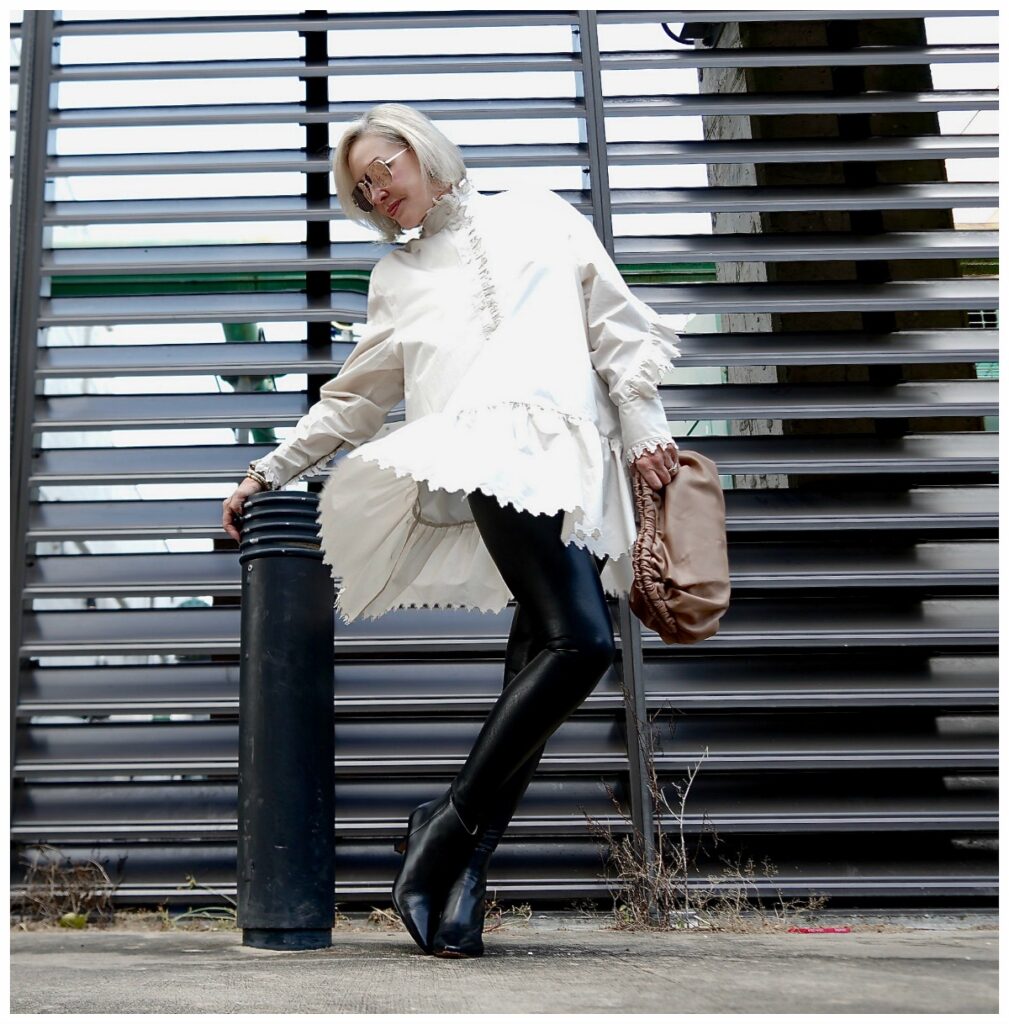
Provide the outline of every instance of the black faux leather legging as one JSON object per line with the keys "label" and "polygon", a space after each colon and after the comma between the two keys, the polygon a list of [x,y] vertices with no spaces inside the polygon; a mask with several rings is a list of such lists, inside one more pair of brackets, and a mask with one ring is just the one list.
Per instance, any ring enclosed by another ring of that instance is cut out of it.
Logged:
{"label": "black faux leather legging", "polygon": [[564,513],[536,515],[499,504],[496,498],[477,489],[468,495],[469,504],[485,545],[517,602],[507,648],[503,693],[484,722],[470,755],[451,786],[458,811],[471,830],[479,824],[504,829],[536,769],[548,738],[581,704],[613,663],[615,652],[612,622],[599,574],[607,561],[574,544],[565,544],[559,539]]}

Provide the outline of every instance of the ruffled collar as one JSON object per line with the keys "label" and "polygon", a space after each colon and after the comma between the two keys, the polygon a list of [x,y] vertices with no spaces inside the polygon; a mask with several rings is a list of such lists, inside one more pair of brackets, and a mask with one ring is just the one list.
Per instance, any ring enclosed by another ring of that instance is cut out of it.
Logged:
{"label": "ruffled collar", "polygon": [[478,192],[467,177],[463,177],[440,197],[436,199],[425,215],[420,224],[420,237],[428,237],[447,227],[455,227],[463,222],[467,206]]}

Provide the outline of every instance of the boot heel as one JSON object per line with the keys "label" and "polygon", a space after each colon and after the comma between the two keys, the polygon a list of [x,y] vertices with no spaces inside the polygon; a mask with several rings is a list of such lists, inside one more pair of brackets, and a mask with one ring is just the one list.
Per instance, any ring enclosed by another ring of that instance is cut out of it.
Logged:
{"label": "boot heel", "polygon": [[416,829],[414,826],[414,821],[417,814],[417,809],[408,817],[407,826],[407,832],[394,842],[394,851],[402,855],[406,854],[409,837]]}

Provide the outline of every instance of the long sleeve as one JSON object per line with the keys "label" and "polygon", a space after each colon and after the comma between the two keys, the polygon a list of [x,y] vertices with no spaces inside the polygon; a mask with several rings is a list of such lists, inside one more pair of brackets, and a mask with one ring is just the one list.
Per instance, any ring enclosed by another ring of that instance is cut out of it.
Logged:
{"label": "long sleeve", "polygon": [[672,366],[672,358],[681,354],[675,343],[679,336],[657,313],[633,294],[589,222],[574,208],[554,192],[545,189],[560,217],[578,263],[583,291],[591,361],[607,385],[610,397],[618,409],[626,463],[631,463],[644,452],[674,443],[658,389],[663,376]]}
{"label": "long sleeve", "polygon": [[362,335],[337,375],[320,388],[320,398],[297,423],[290,437],[268,455],[252,464],[276,488],[297,479],[322,473],[333,455],[343,447],[356,447],[373,437],[383,424],[387,413],[405,395],[402,353],[394,329],[394,315],[388,287],[383,287],[382,261],[378,261],[370,277],[367,307],[367,322]]}

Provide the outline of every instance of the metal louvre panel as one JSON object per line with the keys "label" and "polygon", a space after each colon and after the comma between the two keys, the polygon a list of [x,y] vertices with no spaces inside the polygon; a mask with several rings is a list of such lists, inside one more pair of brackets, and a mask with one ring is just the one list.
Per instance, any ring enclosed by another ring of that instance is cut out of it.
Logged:
{"label": "metal louvre panel", "polygon": [[[998,205],[998,184],[991,181],[899,184],[856,189],[842,187],[736,188],[732,186],[610,190],[611,207],[614,213],[793,209],[946,209],[956,206],[985,207]],[[226,221],[343,220],[335,195],[325,203],[305,203],[293,197],[272,196],[204,199],[194,198],[167,200],[97,200],[57,201],[46,203],[45,223],[51,225],[140,222],[154,223]],[[592,201],[580,190],[555,189],[558,194],[576,208],[590,213]]]}
{"label": "metal louvre panel", "polygon": [[997,136],[974,135],[970,136],[921,135],[911,139],[879,137],[843,143],[821,139],[790,140],[786,139],[757,140],[656,142],[646,144],[633,142],[609,144],[606,149],[610,165],[635,164],[645,159],[658,164],[713,163],[777,163],[846,161],[853,162],[909,161],[994,156],[999,152]]}
{"label": "metal louvre panel", "polygon": [[[681,261],[806,260],[814,256],[823,259],[939,259],[996,256],[998,252],[996,232],[941,231],[913,233],[891,233],[882,237],[816,235],[776,236],[676,236],[621,239],[616,252],[621,260],[637,263]],[[341,243],[330,246],[329,252],[309,253],[300,245],[201,246],[197,249],[167,246],[116,250],[64,250],[53,255],[41,265],[44,274],[87,275],[98,273],[222,273],[232,268],[236,259],[244,268],[262,272],[368,269],[374,264],[371,246]]]}
{"label": "metal louvre panel", "polygon": [[56,396],[40,400],[36,428],[46,430],[90,430],[120,426],[148,427],[245,426],[293,425],[306,413],[308,406],[304,394],[273,393],[225,394],[209,393],[205,395],[176,394],[172,395]]}
{"label": "metal louvre panel", "polygon": [[[226,722],[205,721],[160,723],[92,722],[86,725],[23,726],[25,755],[13,767],[18,776],[55,777],[129,775],[138,777],[178,772],[236,776],[238,720]],[[427,718],[419,735],[416,721],[385,715],[380,722],[359,718],[336,722],[336,775],[415,775],[419,772],[438,774],[461,767],[482,723],[456,718]],[[626,748],[612,719],[573,718],[552,736],[543,762],[545,772],[583,773],[618,769],[626,764]],[[963,740],[957,737],[946,744],[952,758],[970,757]]]}
{"label": "metal louvre panel", "polygon": [[861,187],[798,185],[793,188],[753,186],[738,187],[730,186],[611,190],[611,208],[613,213],[686,211],[699,210],[714,212],[787,210],[918,209],[934,208],[947,209],[958,205],[980,207],[997,205],[998,185],[993,182],[930,182],[924,183],[891,184]]}
{"label": "metal louvre panel", "polygon": [[[995,654],[943,656],[918,655],[878,652],[870,665],[853,652],[834,653],[826,667],[816,655],[684,655],[668,660],[651,660],[644,664],[650,707],[661,708],[668,702],[680,709],[852,708],[950,705],[968,709],[991,707],[998,690],[998,663]],[[238,666],[207,663],[150,666],[60,667],[37,668],[26,675],[18,718],[47,713],[77,714],[182,713],[238,712]],[[337,715],[447,712],[486,713],[501,691],[496,661],[463,662],[426,657],[420,649],[410,661],[410,683],[405,685],[399,664],[375,659],[342,658],[334,682],[334,708]],[[623,700],[615,671],[604,676],[585,704],[593,710],[619,710]]]}
{"label": "metal louvre panel", "polygon": [[[260,59],[187,62],[158,62],[156,70],[136,63],[68,65],[56,69],[53,78],[59,82],[101,81],[110,82],[185,79],[288,77],[326,77],[334,75],[560,71],[580,70],[582,62],[578,54],[490,54],[381,56],[375,57],[345,56],[331,58],[327,67],[308,66],[294,59]],[[902,46],[879,46],[846,52],[792,49],[751,51],[742,56],[737,50],[658,53],[643,51],[617,51],[600,54],[601,69],[606,70],[757,66],[837,66],[847,64],[930,64],[995,62],[999,58],[996,44],[972,44],[968,45]]]}
{"label": "metal louvre panel", "polygon": [[[705,163],[775,163],[846,161],[926,161],[940,159],[972,159],[998,156],[998,135],[922,135],[912,139],[879,137],[850,143],[821,139],[800,139],[701,141],[610,142],[605,148],[610,166],[647,163],[671,165]],[[113,154],[52,156],[46,160],[45,177],[89,175],[176,174],[193,173],[265,173],[270,172],[329,173],[328,160],[293,150],[244,150],[238,152]],[[459,146],[468,168],[584,165],[586,161],[585,145],[557,143],[520,143],[510,146]]]}
{"label": "metal louvre panel", "polygon": [[208,246],[178,248],[170,246],[103,250],[65,250],[52,254],[43,265],[43,272],[68,275],[103,273],[113,274],[138,273],[220,273],[235,269],[236,265],[256,272],[305,271],[356,269],[370,271],[376,261],[376,247],[370,243],[339,243],[330,246],[327,252],[309,253],[304,245],[285,245],[281,244]]}
{"label": "metal louvre panel", "polygon": [[834,235],[803,234],[792,236],[669,236],[620,239],[615,251],[620,259],[636,263],[667,262],[671,258],[722,262],[757,260],[794,261],[816,258],[823,260],[869,260],[965,258],[997,255],[999,238],[996,232],[937,231],[927,232],[888,233],[885,237],[848,235],[842,239]]}
{"label": "metal louvre panel", "polygon": [[[998,437],[981,431],[886,438],[862,434],[817,436],[714,436],[691,438],[690,447],[713,459],[724,473],[766,472],[855,474],[992,473],[998,469]],[[72,451],[46,448],[36,459],[30,480],[33,485],[175,483],[184,475],[193,482],[233,479],[236,454],[239,468],[267,454],[274,446],[248,445],[205,447],[179,445],[138,449],[77,448]]]}
{"label": "metal louvre panel", "polygon": [[[712,655],[721,650],[799,650],[810,647],[833,648],[856,644],[866,648],[887,646],[990,648],[997,635],[997,602],[994,597],[915,598],[893,594],[891,599],[844,600],[806,595],[791,599],[777,597],[740,599],[718,633],[704,643]],[[38,611],[26,621],[24,644],[25,656],[73,655],[133,652],[147,654],[183,653],[232,654],[238,652],[239,616],[233,608],[178,608],[170,610],[68,611]],[[473,615],[454,619],[452,638],[443,635],[447,613],[410,609],[390,612],[381,619],[348,626],[337,621],[337,657],[345,657],[353,652],[389,655],[418,646],[473,654],[501,651],[500,638],[507,633],[506,613],[482,616],[488,621],[479,624]],[[646,629],[642,643],[653,651],[666,649],[660,638]]]}
{"label": "metal louvre panel", "polygon": [[[883,19],[888,20],[908,18],[908,10],[890,9],[855,9],[803,10],[753,9],[661,11],[600,11],[599,23],[649,21],[657,17],[663,21],[688,21],[697,23],[754,22],[769,21],[773,23],[783,22],[864,20]],[[963,17],[990,15],[994,13],[991,9],[972,9],[965,10],[949,10],[929,9],[928,18]]]}
{"label": "metal louvre panel", "polygon": [[[921,848],[920,837],[896,835],[887,838],[888,856],[859,854],[866,844],[865,836],[830,836],[829,843],[790,835],[787,844],[768,836],[762,845],[779,870],[773,880],[760,875],[746,881],[747,892],[764,898],[797,897],[816,891],[839,901],[856,897],[872,906],[893,899],[983,897],[989,900],[998,894],[998,877],[990,857],[979,851],[952,850],[944,856]],[[608,899],[612,894],[612,882],[601,881],[599,847],[593,840],[524,836],[519,819],[514,841],[500,846],[488,873],[488,884],[499,900],[568,900],[588,895]],[[130,879],[119,887],[122,903],[164,905],[178,892],[175,880],[192,871],[210,891],[194,890],[186,893],[186,907],[220,902],[221,895],[236,896],[236,855],[234,843],[164,844],[118,842],[103,843],[103,852],[114,862],[125,858],[131,866]],[[336,846],[336,899],[367,904],[386,899],[397,862],[387,836],[379,840],[345,839]],[[688,881],[695,889],[710,888],[730,894],[738,890],[739,882],[724,878],[724,862],[706,856],[689,872]],[[73,860],[84,860],[95,853],[90,846],[66,843],[62,851]],[[729,836],[726,843],[733,852],[738,846]]]}
{"label": "metal louvre panel", "polygon": [[[756,541],[736,541],[731,548],[733,590],[738,593],[788,588],[828,588],[839,594],[846,588],[996,586],[997,544],[979,540],[873,545],[860,537],[825,548],[819,538],[775,546]],[[241,589],[239,565],[231,552],[175,554],[41,556],[36,558],[26,577],[25,595],[30,598],[104,595],[183,594],[209,595],[238,594]]]}
{"label": "metal louvre panel", "polygon": [[[702,97],[669,95],[652,97],[614,96],[605,101],[606,116],[729,114],[857,114],[990,109],[997,109],[997,90],[931,90],[922,93],[898,92],[869,96],[847,97],[801,93],[767,96],[763,95]],[[350,120],[361,115],[377,101],[330,102],[325,110],[307,110],[300,104],[248,104],[134,108],[126,110],[74,110],[53,114],[52,127],[67,130],[89,127],[117,127],[259,123],[266,124],[306,124]],[[579,99],[509,97],[502,100],[455,100],[417,99],[411,104],[431,119],[534,118],[584,118],[585,107]]]}
{"label": "metal louvre panel", "polygon": [[[240,220],[244,222],[293,220],[298,222],[344,219],[335,194],[324,203],[306,204],[304,200],[294,196],[217,197],[210,199],[191,197],[180,199],[141,199],[54,201],[46,204],[45,222],[50,225],[132,223],[167,223],[193,221],[206,222]],[[985,196],[979,191],[977,200],[985,203]]]}
{"label": "metal louvre panel", "polygon": [[887,387],[825,383],[802,385],[766,385],[728,384],[715,386],[695,385],[662,388],[660,393],[668,415],[673,419],[700,419],[754,415],[772,417],[845,419],[863,416],[876,417],[979,414],[995,414],[997,410],[997,381],[911,381]]}
{"label": "metal louvre panel", "polygon": [[[35,374],[41,379],[87,376],[177,375],[186,373],[237,374],[324,373],[336,375],[353,344],[338,342],[321,352],[308,352],[303,342],[264,342],[255,344],[225,343],[129,347],[117,346],[58,347],[41,350]],[[866,335],[848,332],[763,336],[761,341],[766,347],[761,357],[765,365],[846,364],[926,362],[931,363],[995,360],[998,353],[996,331],[963,329]],[[679,335],[677,366],[748,365],[752,364],[752,334],[684,334]]]}
{"label": "metal louvre panel", "polygon": [[455,12],[395,12],[315,15],[300,11],[297,15],[243,15],[197,18],[120,18],[77,22],[67,21],[57,23],[55,34],[57,38],[76,35],[171,34],[181,33],[194,35],[242,32],[322,32],[340,29],[379,29],[383,28],[412,29],[458,27],[462,25],[483,28],[526,26],[570,25],[577,22],[577,14],[567,11],[470,11],[462,18]]}
{"label": "metal louvre panel", "polygon": [[[790,311],[973,310],[998,306],[997,282],[984,279],[939,279],[920,281],[897,281],[865,286],[843,282],[799,286],[777,283],[748,285],[680,284],[673,287],[643,285],[632,288],[633,293],[660,313],[786,312]],[[315,302],[297,291],[249,296],[201,294],[190,296],[164,295],[40,299],[39,325],[45,327],[79,325],[230,322],[327,321],[364,306],[364,297],[335,292],[331,302]]]}
{"label": "metal louvre panel", "polygon": [[[750,591],[799,588],[828,589],[839,595],[845,588],[927,587],[931,590],[995,585],[997,549],[993,543],[968,541],[940,544],[933,542],[910,546],[908,550],[866,550],[859,545],[824,550],[815,542],[802,548],[794,543],[780,549],[738,543],[733,546],[733,589],[743,597]],[[193,555],[104,555],[38,558],[28,576],[24,593],[29,598],[116,595],[240,594],[240,577],[233,558],[225,553]],[[861,551],[862,562],[855,568],[850,567]]]}
{"label": "metal louvre panel", "polygon": [[[895,831],[926,828],[951,831],[992,829],[997,819],[997,796],[994,792],[963,795],[943,793],[939,784],[928,790],[912,777],[900,780],[910,789],[918,782],[917,791],[895,799],[875,798],[871,788],[857,803],[828,793],[815,797],[781,777],[772,789],[764,779],[734,774],[699,778],[695,795],[701,810],[684,816],[684,832],[697,835],[706,822],[728,832],[779,831],[858,831],[864,829]],[[42,832],[49,841],[70,841],[94,834],[110,840],[165,840],[236,839],[236,785],[225,780],[172,786],[139,780],[129,786],[96,780],[88,785],[56,782],[37,787],[38,795],[32,805],[15,808],[21,824],[14,832],[16,839]],[[337,777],[334,801],[342,813],[335,821],[338,839],[356,838],[363,833],[397,835],[399,816],[410,811],[386,787]],[[595,782],[573,779],[564,784],[564,798],[585,808],[587,813],[620,829],[620,822]],[[579,834],[577,822],[519,815],[514,826],[523,833]],[[528,792],[526,810],[548,810],[547,786],[552,783],[534,782]],[[829,773],[823,771],[819,780],[826,790],[830,785]],[[746,810],[739,810],[739,795],[746,795]]]}
{"label": "metal louvre panel", "polygon": [[716,48],[675,52],[659,55],[647,52],[609,52],[601,54],[600,63],[603,70],[657,68],[815,67],[835,67],[847,65],[899,65],[991,62],[997,60],[998,46],[982,43],[961,45],[889,46],[855,47],[847,51],[819,48],[774,48],[738,50]]}
{"label": "metal louvre panel", "polygon": [[[725,494],[727,529],[729,537],[747,531],[820,531],[829,528],[854,531],[884,528],[915,533],[924,529],[943,531],[997,529],[997,488],[989,486],[944,488],[917,488],[896,494],[811,492],[731,490]],[[143,501],[109,501],[34,503],[28,539],[35,540],[162,537],[169,536],[213,537],[220,528],[220,501],[191,500],[151,502]]]}
{"label": "metal louvre panel", "polygon": [[43,327],[143,324],[287,322],[296,320],[308,323],[329,322],[333,320],[363,320],[367,297],[353,292],[335,292],[328,301],[316,301],[301,292],[286,291],[281,293],[157,295],[129,295],[50,299],[41,299],[39,323]]}
{"label": "metal louvre panel", "polygon": [[[180,872],[196,873],[218,893],[235,893],[240,572],[234,546],[220,532],[221,500],[250,462],[304,414],[321,379],[337,375],[354,343],[331,328],[364,321],[369,269],[391,247],[340,237],[349,226],[332,192],[327,142],[395,76],[410,75],[403,102],[460,126],[462,156],[486,194],[550,168],[552,188],[593,222],[636,295],[660,313],[692,318],[661,394],[677,443],[716,460],[725,491],[733,603],[717,634],[699,646],[669,647],[648,629],[624,631],[626,607],[611,599],[619,659],[555,737],[490,869],[498,898],[555,901],[610,895],[585,815],[627,835],[644,780],[629,738],[624,683],[650,713],[659,781],[666,788],[700,764],[682,826],[692,840],[714,826],[731,853],[767,855],[778,871],[746,881],[748,892],[802,897],[822,891],[842,906],[992,904],[998,881],[990,846],[997,831],[997,381],[973,364],[997,364],[997,181],[944,179],[1000,152],[989,118],[999,92],[967,74],[998,61],[994,35],[951,43],[924,38],[907,11],[468,11],[149,17],[26,12],[26,47],[45,20],[70,64],[46,68],[39,87],[54,103],[14,132],[57,141],[34,152],[32,179],[55,183],[18,216],[43,242],[25,275],[31,299],[18,339],[42,337],[20,381],[16,411],[32,452],[15,473],[18,508],[14,580],[20,602],[12,693],[13,837],[21,851],[52,841],[71,859],[126,857],[117,903],[175,903]],[[510,616],[414,608],[335,628],[334,685],[337,899],[385,902],[397,863],[390,842],[415,804],[439,794],[460,765],[498,694]],[[482,29],[495,52],[452,40],[460,52],[409,53],[414,40],[464,26]],[[307,390],[207,392],[208,377],[274,383],[282,375],[306,375]],[[395,42],[359,52],[355,30],[396,29]],[[737,75],[719,94],[687,88],[702,76]],[[671,45],[659,22],[697,31],[696,44]],[[722,865],[703,853],[690,878],[703,885]],[[132,39],[160,42],[159,59],[131,58]],[[954,222],[953,211],[991,211],[975,230]],[[183,91],[205,80],[219,90],[206,105]],[[255,56],[233,57],[232,37],[261,41]],[[276,48],[287,37],[314,53],[311,63]],[[610,26],[637,27],[642,33],[614,48]],[[928,19],[994,15],[994,11],[926,11]],[[207,59],[192,60],[186,38],[212,44]],[[674,834],[680,826],[667,812],[649,826]],[[745,31],[775,23],[770,45]],[[434,74],[467,84],[456,99]],[[658,139],[634,120],[660,116]],[[233,102],[220,93],[240,81],[249,87]],[[176,106],[149,90],[168,81]],[[510,26],[532,34],[506,46]],[[627,84],[637,69],[661,74]],[[550,73],[529,90],[524,75]]]}
{"label": "metal louvre panel", "polygon": [[[62,81],[133,81],[147,79],[209,79],[281,77],[317,77],[402,74],[579,71],[583,64],[577,54],[498,54],[488,53],[467,55],[347,56],[331,57],[327,66],[307,66],[295,59],[260,59],[188,62],[159,62],[156,70],[142,65],[128,64],[85,65],[63,67],[55,77]],[[937,60],[989,59],[988,51],[983,47],[935,47]]]}
{"label": "metal louvre panel", "polygon": [[126,347],[120,346],[55,347],[41,351],[36,373],[39,378],[50,379],[63,377],[203,374],[222,375],[272,375],[288,373],[326,373],[335,376],[353,346],[349,343],[335,343],[323,352],[308,351],[304,342],[279,342],[239,343],[222,343]]}
{"label": "metal louvre panel", "polygon": [[[740,716],[692,714],[681,718],[676,734],[655,757],[659,769],[688,768],[703,756],[708,771],[840,768],[997,768],[998,748],[994,720],[987,735],[935,735],[935,716],[902,708],[890,716],[878,709],[870,728],[859,712]],[[121,722],[21,727],[23,756],[14,763],[15,776],[26,778],[122,775],[137,777],[181,773],[236,776],[238,722],[205,722],[135,723]],[[336,726],[336,774],[393,776],[451,772],[463,764],[482,723],[457,719],[426,718],[421,739],[414,720],[386,715],[379,721],[341,719]],[[626,764],[626,748],[613,721],[578,717],[565,722],[550,738],[543,759],[543,773],[588,773],[618,770]]]}
{"label": "metal louvre panel", "polygon": [[[815,385],[783,387],[748,385],[662,387],[661,394],[668,415],[672,418],[709,418],[744,415],[749,411],[769,416],[849,418],[865,415],[878,416],[996,414],[998,406],[996,381],[938,381],[926,383],[908,382],[890,387],[850,385]],[[107,396],[56,396],[38,401],[37,430],[89,430],[119,426],[160,427],[294,425],[308,409],[303,396],[283,393]],[[389,415],[395,421],[399,403]]]}
{"label": "metal louvre panel", "polygon": [[[463,20],[454,12],[417,12],[330,14],[322,17],[300,13],[295,17],[284,15],[247,15],[198,18],[165,18],[151,19],[127,17],[105,20],[56,22],[55,38],[86,35],[154,34],[198,34],[242,32],[327,31],[342,28],[374,28],[391,27],[416,29],[466,26],[483,27],[569,25],[577,22],[574,12],[524,11],[469,11]],[[661,21],[681,22],[810,21],[856,19],[891,19],[907,17],[908,11],[850,10],[822,11],[684,11],[670,10],[599,12],[599,22],[631,23],[645,21],[653,23]],[[962,10],[929,10],[929,17],[964,17],[993,14],[989,8]]]}
{"label": "metal louvre panel", "polygon": [[828,529],[857,532],[883,529],[918,533],[928,530],[991,529],[997,526],[997,488],[988,485],[977,487],[935,488],[913,488],[893,494],[845,490],[841,492],[806,490],[800,493],[778,489],[762,490],[738,490],[725,493],[727,529],[730,538],[747,530],[760,533],[805,531],[812,532]]}
{"label": "metal louvre panel", "polygon": [[[935,363],[996,360],[998,351],[997,332],[977,329],[952,329],[931,331],[896,331],[885,334],[864,334],[860,332],[794,332],[787,334],[762,334],[759,340],[762,365],[808,365],[812,364],[855,365],[905,363]],[[680,355],[677,359],[677,366],[752,365],[754,334],[740,333],[693,334],[684,333],[679,336]]]}

